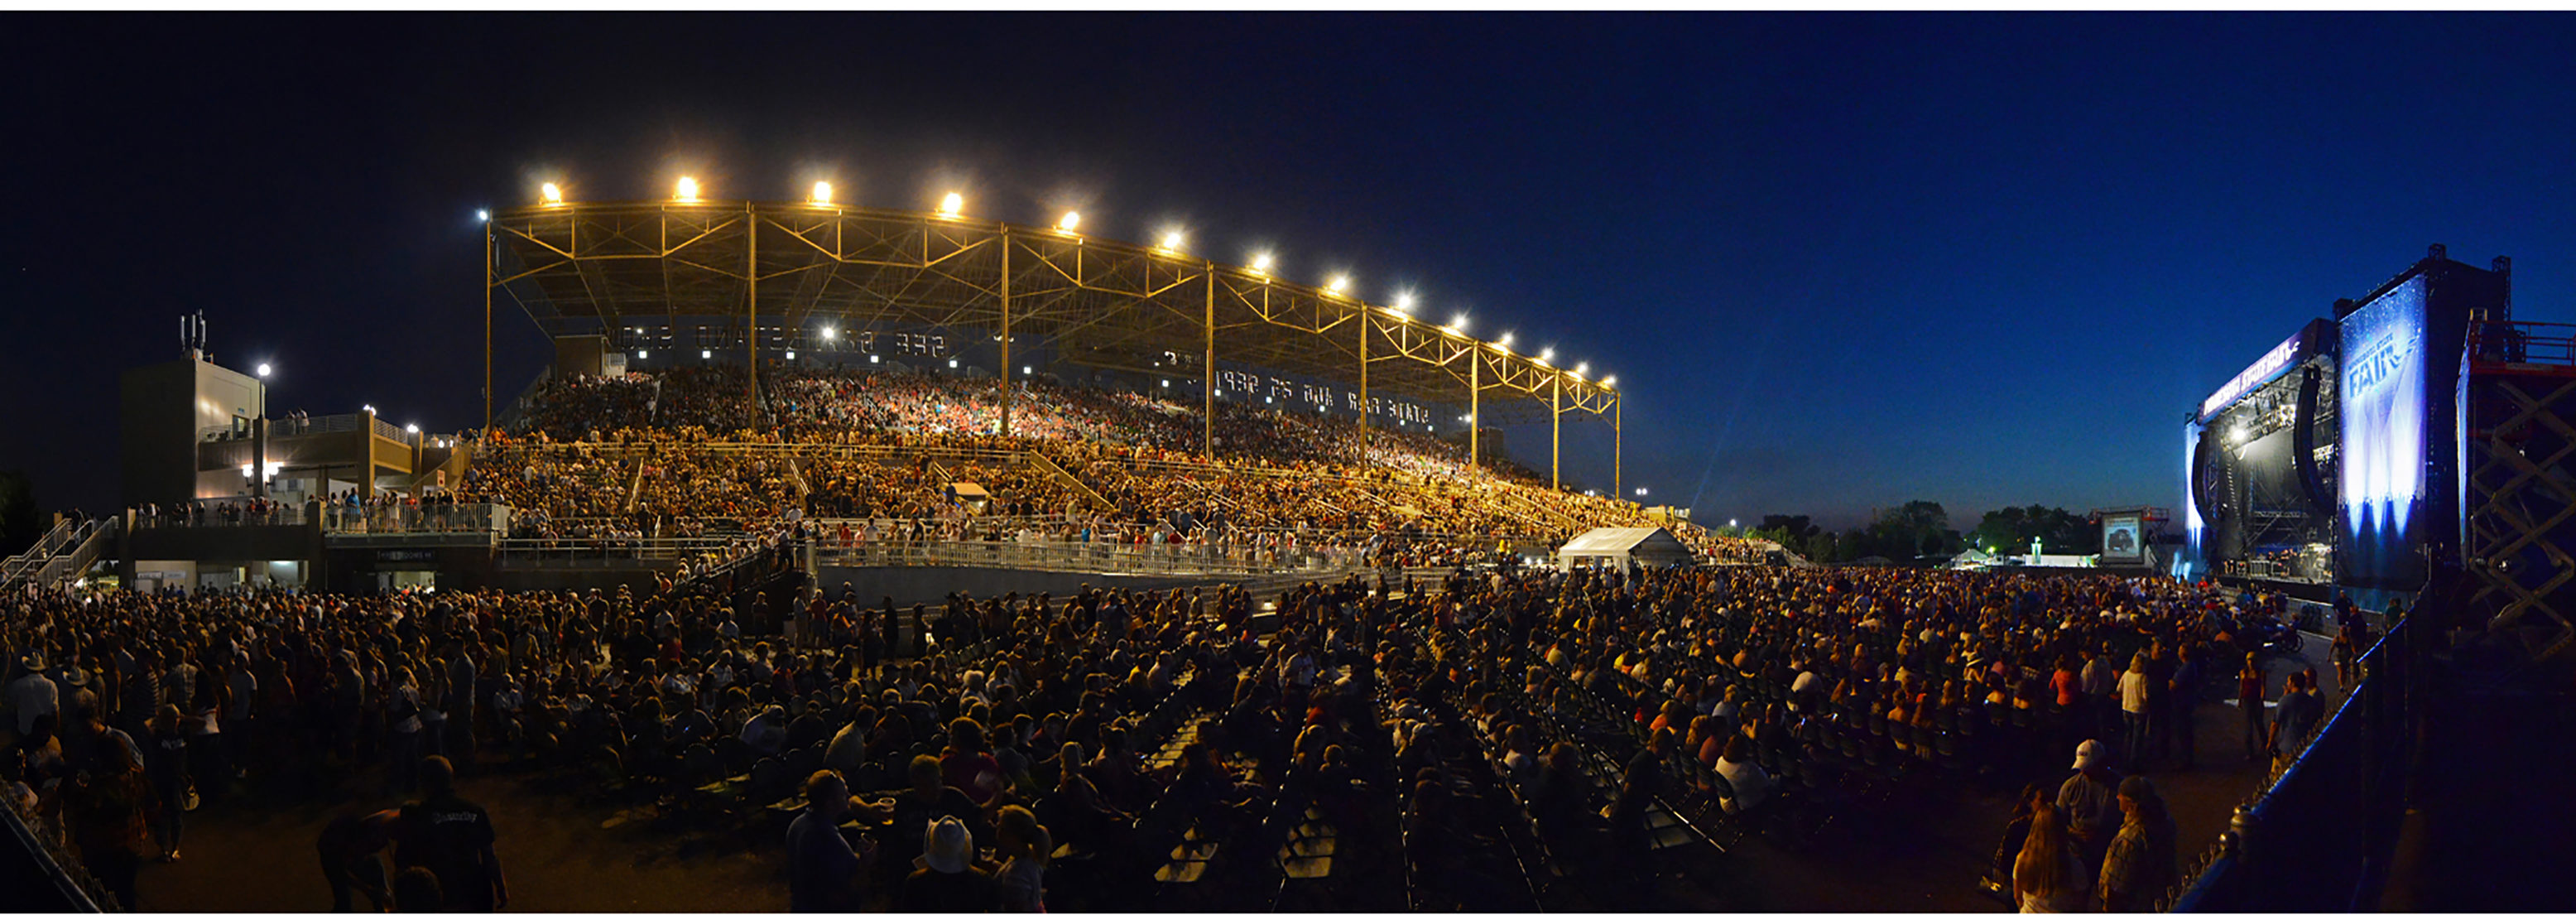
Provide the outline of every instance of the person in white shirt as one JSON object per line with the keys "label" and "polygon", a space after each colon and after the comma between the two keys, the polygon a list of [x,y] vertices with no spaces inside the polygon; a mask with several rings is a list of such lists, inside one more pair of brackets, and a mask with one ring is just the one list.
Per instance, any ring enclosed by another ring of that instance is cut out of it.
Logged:
{"label": "person in white shirt", "polygon": [[2151,745],[2148,730],[2148,709],[2149,675],[2145,672],[2147,658],[2144,651],[2132,656],[2127,671],[2120,677],[2119,688],[2121,705],[2126,732],[2127,753],[2124,764],[2134,770],[2141,766]]}
{"label": "person in white shirt", "polygon": [[60,689],[52,680],[22,664],[12,664],[14,676],[7,689],[7,698],[16,711],[16,734],[23,736],[30,733],[37,718],[51,715],[59,722]]}
{"label": "person in white shirt", "polygon": [[1760,807],[1775,791],[1776,783],[1754,758],[1752,742],[1744,736],[1738,735],[1730,738],[1714,769],[1717,776],[1727,780],[1732,795],[1723,806],[1728,813],[1744,813]]}

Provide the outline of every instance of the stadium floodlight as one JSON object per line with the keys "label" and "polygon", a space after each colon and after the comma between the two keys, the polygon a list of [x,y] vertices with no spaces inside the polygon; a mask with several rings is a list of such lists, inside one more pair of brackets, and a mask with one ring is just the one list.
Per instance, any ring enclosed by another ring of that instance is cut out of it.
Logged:
{"label": "stadium floodlight", "polygon": [[1648,495],[1649,491],[1646,487],[1640,487],[1634,490],[1634,494],[1639,497],[1643,497]]}
{"label": "stadium floodlight", "polygon": [[951,358],[953,359],[948,360],[947,364],[950,369],[955,369],[959,367],[958,360]]}
{"label": "stadium floodlight", "polygon": [[1514,334],[1508,331],[1506,331],[1495,341],[1496,345],[1504,347],[1510,346],[1514,340]]}
{"label": "stadium floodlight", "polygon": [[1329,292],[1340,294],[1347,290],[1350,280],[1348,274],[1338,275],[1331,279],[1328,285]]}
{"label": "stadium floodlight", "polygon": [[711,350],[701,349],[701,359],[711,359]]}
{"label": "stadium floodlight", "polygon": [[1579,378],[1583,375],[1589,372],[1588,362],[1579,362],[1577,366],[1574,368],[1573,373]]}
{"label": "stadium floodlight", "polygon": [[1160,386],[1163,388],[1170,388],[1170,379],[1162,379]]}
{"label": "stadium floodlight", "polygon": [[691,176],[682,176],[677,181],[675,187],[675,199],[681,202],[697,202],[699,198],[699,189],[698,182]]}
{"label": "stadium floodlight", "polygon": [[797,357],[795,350],[785,350],[785,359],[789,361],[794,361]]}
{"label": "stadium floodlight", "polygon": [[1461,313],[1454,316],[1452,322],[1445,328],[1454,333],[1462,333],[1468,328],[1468,315]]}
{"label": "stadium floodlight", "polygon": [[412,424],[408,424],[404,427],[406,434],[414,435],[418,435],[420,430],[416,423]]}
{"label": "stadium floodlight", "polygon": [[1554,352],[1552,347],[1542,348],[1537,358],[1543,363],[1554,358]]}
{"label": "stadium floodlight", "polygon": [[362,411],[372,416],[377,412],[371,405],[362,405]]}
{"label": "stadium floodlight", "polygon": [[1615,375],[1605,375],[1600,381],[1601,386],[1605,388],[1615,388],[1617,379]]}
{"label": "stadium floodlight", "polygon": [[1080,222],[1079,212],[1067,211],[1057,224],[1057,230],[1062,233],[1070,234],[1075,232]]}
{"label": "stadium floodlight", "polygon": [[1249,269],[1255,273],[1264,273],[1272,268],[1274,261],[1272,255],[1267,252],[1262,252],[1255,255]]}
{"label": "stadium floodlight", "polygon": [[256,365],[254,374],[263,379],[269,377],[272,373],[272,367],[269,363],[261,362]]}
{"label": "stadium floodlight", "polygon": [[1184,240],[1184,234],[1177,230],[1166,231],[1163,236],[1159,247],[1164,251],[1177,253],[1181,250]]}
{"label": "stadium floodlight", "polygon": [[880,356],[877,354],[869,354],[869,362],[872,364],[878,364],[880,361]]}
{"label": "stadium floodlight", "polygon": [[837,331],[836,327],[830,325],[826,325],[821,328],[820,333],[821,338],[827,341],[836,339]]}
{"label": "stadium floodlight", "polygon": [[833,187],[829,181],[817,181],[813,186],[810,197],[812,203],[820,205],[829,205],[833,199]]}
{"label": "stadium floodlight", "polygon": [[962,195],[956,192],[949,192],[944,197],[939,205],[938,210],[939,215],[946,217],[954,218],[960,215],[962,211],[963,201]]}
{"label": "stadium floodlight", "polygon": [[553,182],[544,182],[540,189],[541,201],[547,206],[564,204],[564,197],[560,186]]}
{"label": "stadium floodlight", "polygon": [[635,358],[640,361],[648,360],[648,351],[639,349],[635,354]]}
{"label": "stadium floodlight", "polygon": [[1033,375],[1033,366],[1023,366],[1023,372],[1024,376]]}
{"label": "stadium floodlight", "polygon": [[477,209],[476,214],[479,222],[489,222],[491,217],[490,212],[486,209]]}
{"label": "stadium floodlight", "polygon": [[1410,291],[1398,293],[1394,300],[1393,309],[1400,312],[1409,312],[1413,309],[1416,299]]}

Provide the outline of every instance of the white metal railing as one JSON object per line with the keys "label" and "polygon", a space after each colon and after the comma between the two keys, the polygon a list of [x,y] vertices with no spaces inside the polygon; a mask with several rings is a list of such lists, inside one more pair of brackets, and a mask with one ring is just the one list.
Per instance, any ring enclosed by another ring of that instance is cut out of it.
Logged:
{"label": "white metal railing", "polygon": [[22,573],[40,566],[69,543],[78,527],[70,520],[59,521],[33,545],[21,554],[0,561],[0,583],[11,582]]}
{"label": "white metal railing", "polygon": [[1189,575],[1253,575],[1306,570],[1360,569],[1364,558],[1360,550],[1337,548],[1311,550],[1192,544],[1132,545],[1128,544],[989,541],[882,541],[844,546],[834,542],[813,547],[817,564],[844,566],[961,566],[1058,571],[1078,571]]}
{"label": "white metal railing", "polygon": [[495,541],[500,557],[505,560],[528,562],[591,562],[622,561],[663,563],[720,556],[740,539],[731,537],[666,538],[619,537],[539,537],[535,538],[503,538]]}

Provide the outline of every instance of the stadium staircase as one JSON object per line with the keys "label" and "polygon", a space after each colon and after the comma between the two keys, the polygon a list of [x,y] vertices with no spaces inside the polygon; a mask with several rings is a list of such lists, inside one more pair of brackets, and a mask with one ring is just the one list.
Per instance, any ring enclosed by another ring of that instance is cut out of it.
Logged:
{"label": "stadium staircase", "polygon": [[621,512],[631,514],[640,496],[640,485],[650,459],[640,455],[635,458],[635,468],[626,487],[627,491],[621,503]]}
{"label": "stadium staircase", "polygon": [[1084,481],[1042,453],[1033,451],[1025,453],[1025,459],[1053,475],[1067,488],[1082,495],[1095,510],[1104,511],[1114,509],[1114,505]]}
{"label": "stadium staircase", "polygon": [[113,541],[120,525],[114,518],[106,521],[85,521],[74,527],[67,522],[60,524],[28,552],[9,560],[5,573],[0,573],[0,587],[11,588],[30,586],[49,588],[74,580],[89,569]]}

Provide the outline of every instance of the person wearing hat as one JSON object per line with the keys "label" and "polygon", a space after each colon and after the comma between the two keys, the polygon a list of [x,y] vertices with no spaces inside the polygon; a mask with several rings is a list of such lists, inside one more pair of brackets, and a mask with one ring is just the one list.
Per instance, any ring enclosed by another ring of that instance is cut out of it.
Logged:
{"label": "person wearing hat", "polygon": [[998,886],[990,870],[977,865],[974,840],[966,824],[952,815],[931,823],[924,832],[924,853],[914,861],[916,868],[904,881],[897,894],[893,910],[908,912],[987,912],[999,909]]}
{"label": "person wearing hat", "polygon": [[2065,815],[2065,827],[2083,855],[2088,867],[2098,866],[2114,831],[2118,828],[2120,812],[2115,796],[2118,777],[2104,761],[2105,748],[2100,741],[2087,739],[2078,746],[2072,774],[2063,782],[2057,794],[2057,805]]}
{"label": "person wearing hat", "polygon": [[61,691],[55,682],[41,673],[44,665],[41,658],[31,658],[23,662],[13,664],[13,676],[6,690],[8,701],[16,709],[15,734],[22,736],[32,733],[37,719],[48,716],[59,716]]}
{"label": "person wearing hat", "polygon": [[2111,842],[2100,871],[2099,891],[2105,912],[2151,911],[2178,875],[2174,825],[2153,785],[2145,777],[2132,775],[2120,783],[2116,797],[2124,820]]}

